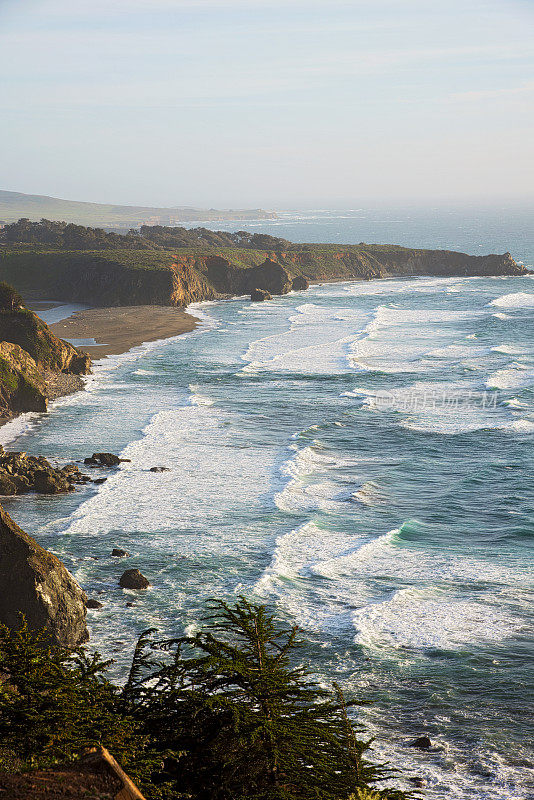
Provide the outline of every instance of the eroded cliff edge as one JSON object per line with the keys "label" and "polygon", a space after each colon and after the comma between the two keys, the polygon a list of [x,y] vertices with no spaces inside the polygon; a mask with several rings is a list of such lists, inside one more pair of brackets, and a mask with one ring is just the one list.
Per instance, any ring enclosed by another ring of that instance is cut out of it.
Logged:
{"label": "eroded cliff edge", "polygon": [[26,225],[8,226],[0,245],[0,276],[21,291],[37,291],[44,297],[101,306],[137,305],[168,305],[181,306],[222,296],[248,294],[255,289],[264,289],[273,294],[283,294],[294,288],[305,288],[307,281],[366,280],[396,276],[486,276],[527,274],[529,270],[515,262],[510,254],[477,256],[451,251],[414,249],[391,245],[365,244],[341,246],[322,244],[298,244],[262,234],[234,233],[196,229],[146,227],[123,236],[93,229],[43,221]]}
{"label": "eroded cliff edge", "polygon": [[58,339],[44,322],[34,313],[25,307],[19,295],[7,284],[0,284],[0,423],[19,413],[29,411],[42,412],[47,410],[48,400],[84,387],[80,376],[90,372],[90,358],[65,341]]}
{"label": "eroded cliff edge", "polygon": [[0,505],[0,622],[10,628],[15,629],[21,625],[21,613],[32,631],[45,630],[52,643],[68,648],[75,647],[88,639],[86,623],[86,595],[58,558],[44,549],[15,523]]}

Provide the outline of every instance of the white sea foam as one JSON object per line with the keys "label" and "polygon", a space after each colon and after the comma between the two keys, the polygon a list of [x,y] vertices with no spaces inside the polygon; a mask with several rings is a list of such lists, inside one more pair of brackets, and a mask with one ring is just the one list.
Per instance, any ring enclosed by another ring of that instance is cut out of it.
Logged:
{"label": "white sea foam", "polygon": [[390,600],[366,606],[352,614],[356,632],[355,642],[368,647],[380,647],[426,649],[430,648],[457,649],[467,644],[504,640],[518,630],[520,622],[493,604],[464,600],[427,589],[408,588],[396,591]]}
{"label": "white sea foam", "polygon": [[448,359],[455,361],[466,358],[480,357],[488,353],[488,348],[469,344],[451,344],[441,348],[437,348],[429,352],[428,355],[435,358]]}
{"label": "white sea foam", "polygon": [[[177,543],[168,539],[168,530],[178,537],[177,530],[213,527],[213,535],[205,535],[204,546],[215,536],[216,519],[233,512],[236,503],[246,503],[251,507],[258,501],[270,479],[271,466],[267,448],[261,453],[235,445],[230,416],[208,406],[193,404],[158,412],[145,429],[142,438],[131,443],[120,455],[124,458],[131,458],[131,463],[122,465],[100,488],[97,494],[81,505],[72,517],[66,533],[94,536],[115,528],[145,539],[147,533],[160,535],[159,546],[175,548]],[[155,475],[148,469],[155,465],[168,466],[170,471]],[[181,546],[188,550],[197,546],[198,542],[186,537]]]}
{"label": "white sea foam", "polygon": [[210,398],[200,392],[200,386],[192,384],[190,384],[189,389],[191,393],[189,400],[189,404],[195,406],[210,406],[214,405],[214,401]]}
{"label": "white sea foam", "polygon": [[524,409],[528,407],[527,403],[519,400],[518,398],[512,397],[512,398],[501,400],[502,405],[514,409]]}
{"label": "white sea foam", "polygon": [[316,374],[342,374],[351,368],[346,359],[350,345],[363,329],[371,314],[352,309],[322,308],[312,303],[296,306],[295,314],[290,316],[288,320],[290,327],[288,331],[267,336],[251,342],[243,356],[246,363],[241,372],[246,374],[264,371],[286,372]]}
{"label": "white sea foam", "polygon": [[[358,643],[375,648],[391,647],[424,649],[430,647],[453,648],[470,642],[499,641],[516,632],[521,623],[511,607],[506,606],[499,585],[529,586],[531,578],[503,565],[416,546],[415,541],[402,540],[400,528],[371,539],[348,531],[333,531],[309,522],[277,538],[272,560],[253,589],[258,596],[275,598],[305,628],[319,630],[325,627],[331,630],[343,627],[347,612],[359,605],[357,610],[350,612]],[[400,581],[414,584],[408,591],[396,590],[393,596],[384,587]],[[476,593],[465,600],[466,583],[476,587]],[[425,530],[412,523],[412,536]],[[317,584],[317,578],[325,579],[327,583]]]}
{"label": "white sea foam", "polygon": [[508,428],[511,432],[521,434],[529,434],[534,432],[534,420],[524,419],[517,419],[509,424]]}
{"label": "white sea foam", "polygon": [[534,294],[522,292],[514,293],[504,295],[491,301],[489,305],[504,308],[530,308],[534,307]]}
{"label": "white sea foam", "polygon": [[[424,360],[429,351],[436,351],[435,342],[457,338],[457,330],[452,327],[453,323],[459,323],[472,317],[474,312],[439,310],[411,310],[394,308],[390,306],[378,306],[373,317],[366,327],[363,336],[357,338],[351,346],[350,360],[354,367],[386,373],[419,372],[427,372],[429,364]],[[447,340],[446,347],[451,346]]]}
{"label": "white sea foam", "polygon": [[41,415],[34,412],[22,414],[6,423],[0,427],[0,444],[4,446],[12,442],[22,435],[32,430],[38,422]]}
{"label": "white sea foam", "polygon": [[346,496],[340,497],[339,485],[327,478],[323,480],[320,476],[326,474],[329,469],[342,467],[345,462],[334,456],[321,451],[319,442],[315,442],[299,450],[296,445],[292,445],[291,449],[295,450],[295,455],[283,463],[280,471],[282,475],[290,478],[282,490],[276,494],[274,499],[277,507],[284,512],[300,514],[313,512],[314,510],[329,511],[339,510],[339,503],[347,500]]}
{"label": "white sea foam", "polygon": [[491,351],[508,355],[521,355],[525,353],[524,348],[519,347],[505,344],[502,344],[491,347]]}
{"label": "white sea foam", "polygon": [[505,426],[509,423],[509,417],[494,401],[493,397],[477,390],[477,384],[473,380],[453,382],[417,382],[407,387],[388,390],[371,391],[360,387],[342,394],[346,397],[354,398],[362,408],[367,408],[376,412],[395,412],[399,414],[398,423],[410,429],[448,434],[452,434],[487,428],[495,428]]}
{"label": "white sea foam", "polygon": [[512,390],[528,387],[534,385],[534,369],[519,363],[514,363],[505,368],[501,369],[490,375],[486,381],[486,385],[489,389]]}

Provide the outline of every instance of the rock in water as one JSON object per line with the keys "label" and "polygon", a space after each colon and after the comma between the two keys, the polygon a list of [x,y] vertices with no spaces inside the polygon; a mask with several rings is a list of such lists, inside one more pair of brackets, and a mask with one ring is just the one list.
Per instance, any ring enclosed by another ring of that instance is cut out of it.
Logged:
{"label": "rock in water", "polygon": [[130,556],[129,552],[123,549],[119,548],[113,548],[111,555],[115,557],[119,557],[121,558]]}
{"label": "rock in water", "polygon": [[121,463],[121,459],[117,455],[110,453],[93,453],[92,456],[84,459],[85,464],[99,465],[108,467],[117,466]]}
{"label": "rock in water", "polygon": [[251,291],[251,301],[258,302],[267,300],[271,300],[272,298],[271,294],[266,290],[256,288]]}
{"label": "rock in water", "polygon": [[132,589],[147,589],[150,585],[148,579],[137,569],[129,569],[123,573],[118,584],[123,588]]}
{"label": "rock in water", "polygon": [[309,281],[303,276],[295,276],[292,281],[292,290],[297,291],[307,290],[309,287]]}
{"label": "rock in water", "polygon": [[73,487],[69,483],[68,479],[62,476],[55,471],[49,471],[45,469],[38,469],[33,473],[34,481],[34,487],[37,492],[45,494],[56,494],[71,491]]}
{"label": "rock in water", "polygon": [[56,556],[44,549],[19,527],[14,522],[0,505],[0,622],[12,629],[19,628],[21,621],[20,613],[24,615],[31,630],[45,629],[53,643],[70,649],[89,639],[86,624],[86,595]]}
{"label": "rock in water", "polygon": [[432,744],[430,739],[426,736],[421,736],[409,743],[409,746],[423,750],[427,750],[431,748]]}
{"label": "rock in water", "polygon": [[0,472],[0,494],[5,496],[10,495],[14,495],[18,493],[18,487],[11,477],[4,473]]}

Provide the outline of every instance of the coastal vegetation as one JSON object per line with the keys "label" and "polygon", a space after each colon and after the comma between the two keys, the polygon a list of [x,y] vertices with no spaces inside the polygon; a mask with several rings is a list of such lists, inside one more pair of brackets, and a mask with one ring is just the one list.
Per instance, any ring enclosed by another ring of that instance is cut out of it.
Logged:
{"label": "coastal vegetation", "polygon": [[123,235],[44,219],[37,223],[23,219],[0,230],[0,277],[21,292],[37,292],[49,298],[105,306],[147,304],[185,306],[192,302],[248,293],[255,289],[267,290],[272,294],[284,294],[292,288],[295,278],[309,281],[371,279],[395,276],[436,275],[525,275],[527,270],[513,260],[509,253],[501,255],[473,256],[451,251],[413,249],[390,245],[360,243],[356,245],[301,244],[262,234],[252,234],[245,231],[234,233],[197,228],[142,226],[139,232],[129,231]]}
{"label": "coastal vegetation", "polygon": [[350,800],[399,800],[408,796],[400,790],[380,787],[391,784],[393,773],[387,766],[372,764],[367,755],[371,744],[351,719],[352,701],[346,701],[339,686],[329,691],[317,685],[301,662],[297,628],[285,626],[263,607],[240,598],[233,604],[213,600],[198,631],[161,642],[153,630],[145,632],[137,642],[127,683],[120,687],[109,678],[109,663],[81,649],[71,651],[51,644],[41,634],[30,631],[24,622],[15,629],[0,626],[0,669],[5,678],[0,686],[0,769],[17,773],[74,761],[84,748],[101,745],[109,749],[150,800]]}

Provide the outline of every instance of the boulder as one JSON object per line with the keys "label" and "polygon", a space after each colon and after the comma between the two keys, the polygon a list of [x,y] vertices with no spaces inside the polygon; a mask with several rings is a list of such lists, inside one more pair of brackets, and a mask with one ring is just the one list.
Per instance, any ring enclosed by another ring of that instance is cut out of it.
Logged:
{"label": "boulder", "polygon": [[162,466],[153,466],[155,467],[151,467],[149,471],[157,473],[165,472],[166,471],[170,471],[168,467]]}
{"label": "boulder", "polygon": [[80,474],[79,468],[75,464],[71,463],[61,468],[61,472],[65,475],[70,476],[76,476]]}
{"label": "boulder", "polygon": [[293,278],[292,283],[292,290],[297,291],[307,290],[309,287],[309,281],[305,277],[300,275]]}
{"label": "boulder", "polygon": [[97,466],[112,467],[117,466],[121,463],[129,462],[132,460],[120,458],[115,454],[104,452],[93,453],[92,456],[84,459],[84,463],[90,465]]}
{"label": "boulder", "polygon": [[259,302],[272,299],[272,295],[266,290],[261,289],[257,288],[253,288],[251,292],[251,301],[255,302]]}
{"label": "boulder", "polygon": [[103,453],[93,453],[90,463],[96,463],[107,467],[118,466],[121,462],[120,458],[116,454],[101,452]]}
{"label": "boulder", "polygon": [[38,493],[47,494],[56,494],[71,491],[72,487],[68,480],[58,472],[54,470],[39,469],[34,471],[33,476],[33,487]]}
{"label": "boulder", "polygon": [[31,486],[30,479],[24,475],[16,474],[11,477],[11,479],[15,485],[17,490],[16,494],[22,494],[30,491],[32,487]]}
{"label": "boulder", "polygon": [[128,551],[118,548],[113,548],[111,555],[115,557],[119,557],[121,558],[130,556],[130,554]]}
{"label": "boulder", "polygon": [[99,609],[103,608],[103,604],[101,603],[97,600],[93,598],[89,598],[91,599],[88,599],[86,604],[86,608],[91,609]]}
{"label": "boulder", "polygon": [[108,479],[105,477],[99,477],[101,478],[97,478],[92,481],[95,484],[103,484]]}
{"label": "boulder", "polygon": [[90,478],[81,474],[76,466],[71,464],[59,469],[54,468],[43,456],[29,456],[23,452],[7,452],[2,449],[0,453],[0,494],[20,494],[34,490],[40,493],[54,494],[71,491],[74,483],[82,483]]}
{"label": "boulder", "polygon": [[18,488],[11,475],[6,472],[2,471],[0,473],[0,494],[5,496],[14,495],[18,493]]}
{"label": "boulder", "polygon": [[148,579],[137,569],[129,569],[124,572],[119,581],[119,585],[123,588],[130,589],[147,589],[150,585]]}
{"label": "boulder", "polygon": [[431,748],[432,744],[430,739],[426,736],[421,736],[409,743],[409,747],[419,748],[417,749],[427,750]]}
{"label": "boulder", "polygon": [[86,603],[88,598],[58,558],[43,548],[30,536],[22,531],[0,505],[0,622],[13,630],[20,626],[22,613],[31,630],[47,630],[51,642],[67,648],[74,648],[88,639],[86,624]]}

